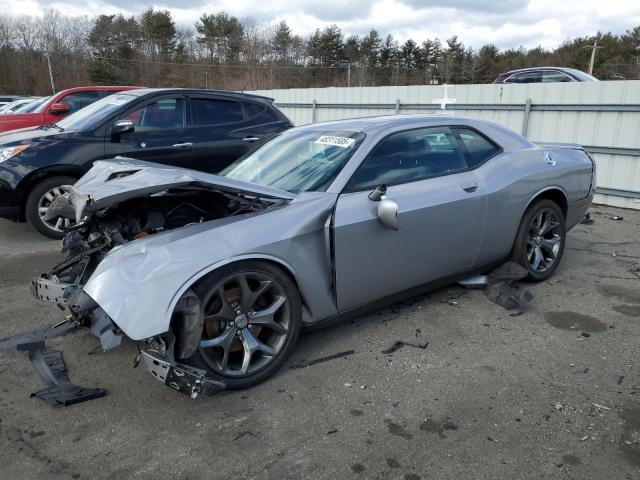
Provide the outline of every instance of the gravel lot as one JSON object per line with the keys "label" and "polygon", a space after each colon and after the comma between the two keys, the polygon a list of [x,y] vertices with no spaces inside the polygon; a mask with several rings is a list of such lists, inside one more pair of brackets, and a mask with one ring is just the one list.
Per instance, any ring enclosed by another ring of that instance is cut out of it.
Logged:
{"label": "gravel lot", "polygon": [[[106,354],[95,350],[98,341],[83,331],[51,343],[62,350],[73,382],[87,387],[100,386],[110,391],[107,397],[65,408],[53,408],[29,395],[40,383],[24,353],[0,352],[0,478],[163,478],[189,479],[244,478],[385,478],[398,479],[640,478],[640,378],[638,367],[640,324],[640,212],[593,206],[593,225],[579,225],[570,232],[565,258],[558,273],[548,282],[530,286],[535,297],[526,313],[517,317],[488,301],[483,292],[452,286],[329,329],[303,335],[291,360],[274,379],[245,392],[227,392],[191,400],[158,383],[143,368],[131,369],[137,348],[130,343]],[[0,337],[60,321],[64,316],[55,306],[31,300],[27,282],[56,261],[57,243],[43,239],[26,225],[0,220]],[[391,354],[381,353],[398,339],[423,345],[427,348],[404,347]],[[295,369],[304,362],[352,350],[352,355]],[[622,222],[609,219],[614,215],[624,216]]]}

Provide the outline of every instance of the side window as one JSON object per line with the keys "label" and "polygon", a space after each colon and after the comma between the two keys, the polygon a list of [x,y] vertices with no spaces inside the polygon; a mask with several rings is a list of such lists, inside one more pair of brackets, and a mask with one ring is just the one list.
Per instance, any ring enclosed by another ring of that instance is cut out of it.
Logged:
{"label": "side window", "polygon": [[243,107],[245,111],[246,118],[249,119],[257,116],[261,114],[266,110],[266,106],[259,104],[251,102],[243,102]]}
{"label": "side window", "polygon": [[571,80],[567,75],[562,72],[558,71],[543,71],[542,76],[542,83],[553,82],[570,82]]}
{"label": "side window", "polygon": [[473,169],[484,162],[499,151],[499,148],[492,143],[479,133],[469,129],[454,129],[460,138],[464,149],[467,163],[469,168]]}
{"label": "side window", "polygon": [[241,103],[235,101],[205,98],[191,97],[191,103],[193,114],[194,126],[216,125],[243,121],[244,119]]}
{"label": "side window", "polygon": [[100,91],[86,91],[82,92],[74,93],[67,95],[61,99],[58,103],[64,103],[70,106],[70,113],[75,112],[94,102],[100,98]]}
{"label": "side window", "polygon": [[455,137],[448,127],[434,127],[404,131],[393,134],[380,141],[369,154],[352,177],[347,188],[353,191],[368,189],[372,189],[381,184],[394,185],[463,171],[468,168],[463,155],[457,147],[457,142]]}
{"label": "side window", "polygon": [[282,119],[275,114],[272,109],[264,105],[251,102],[243,102],[243,106],[245,113],[245,118],[251,121],[258,123],[267,123],[281,121]]}
{"label": "side window", "polygon": [[514,75],[507,79],[505,83],[540,83],[540,71],[534,71],[532,72],[527,72]]}
{"label": "side window", "polygon": [[183,128],[185,124],[184,98],[164,98],[153,102],[148,103],[141,107],[122,116],[120,119],[131,120],[136,127],[136,131],[147,131],[167,129]]}

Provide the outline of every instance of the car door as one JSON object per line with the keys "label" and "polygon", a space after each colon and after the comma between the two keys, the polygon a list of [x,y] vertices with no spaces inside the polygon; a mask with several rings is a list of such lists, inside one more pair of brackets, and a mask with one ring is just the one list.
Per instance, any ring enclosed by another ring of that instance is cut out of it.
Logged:
{"label": "car door", "polygon": [[[487,198],[484,189],[475,172],[469,168],[458,136],[448,127],[432,127],[397,132],[382,139],[360,165],[337,202],[334,219],[336,284],[338,307],[341,311],[457,273],[470,269],[473,265],[482,240]],[[398,231],[382,225],[377,214],[378,202],[370,200],[369,195],[379,185],[387,185],[387,196],[398,203]]]}
{"label": "car door", "polygon": [[131,120],[134,125],[134,131],[114,136],[108,133],[105,143],[105,153],[107,157],[119,155],[164,164],[188,168],[194,168],[193,156],[194,152],[193,132],[187,126],[187,103],[184,95],[168,95],[145,100],[132,107],[115,120]]}
{"label": "car door", "polygon": [[243,155],[257,146],[261,141],[286,128],[281,119],[268,115],[270,112],[266,105],[242,100],[230,97],[207,95],[192,95],[190,99],[195,141],[195,161],[197,169],[213,173],[218,172]]}

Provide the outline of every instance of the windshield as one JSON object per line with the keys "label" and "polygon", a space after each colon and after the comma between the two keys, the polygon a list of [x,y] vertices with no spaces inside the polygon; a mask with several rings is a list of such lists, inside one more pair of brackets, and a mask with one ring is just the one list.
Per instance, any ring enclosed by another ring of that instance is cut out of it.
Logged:
{"label": "windshield", "polygon": [[26,104],[15,110],[14,113],[30,113],[34,112],[37,108],[49,99],[51,97],[45,97]]}
{"label": "windshield", "polygon": [[260,148],[235,162],[219,174],[234,179],[246,181],[277,188],[294,193],[324,190],[343,167],[365,137],[364,133],[342,132],[299,131],[301,132],[286,132],[272,139]]}
{"label": "windshield", "polygon": [[98,100],[57,122],[58,126],[67,130],[84,130],[97,125],[113,113],[124,105],[136,99],[137,97],[121,93],[113,94]]}

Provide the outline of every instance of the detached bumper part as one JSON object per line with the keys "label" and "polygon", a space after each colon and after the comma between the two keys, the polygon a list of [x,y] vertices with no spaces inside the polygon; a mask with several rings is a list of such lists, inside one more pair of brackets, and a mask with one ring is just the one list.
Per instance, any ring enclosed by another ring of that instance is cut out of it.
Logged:
{"label": "detached bumper part", "polygon": [[107,391],[97,388],[85,388],[77,386],[71,383],[60,351],[48,348],[44,342],[49,339],[63,336],[73,332],[79,328],[79,323],[67,321],[54,326],[40,329],[0,339],[0,351],[9,350],[26,351],[36,371],[45,384],[45,388],[31,394],[44,400],[50,405],[69,405],[105,396]]}
{"label": "detached bumper part", "polygon": [[106,390],[99,388],[84,388],[71,383],[60,351],[47,348],[43,341],[36,344],[22,345],[19,349],[25,348],[28,350],[29,358],[37,372],[47,386],[31,395],[46,401],[50,406],[61,405],[66,406],[97,398],[105,397]]}
{"label": "detached bumper part", "polygon": [[142,350],[141,355],[146,367],[153,376],[166,385],[180,392],[188,395],[192,398],[196,398],[198,394],[202,393],[210,395],[226,388],[226,385],[222,382],[206,378],[206,371],[189,366],[177,363],[172,363],[166,355],[156,350],[152,349],[143,351]]}

